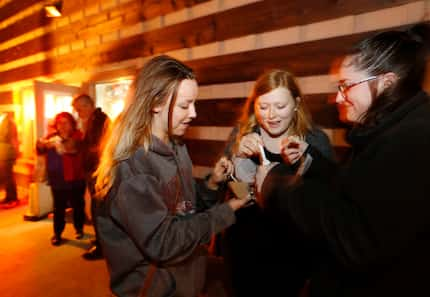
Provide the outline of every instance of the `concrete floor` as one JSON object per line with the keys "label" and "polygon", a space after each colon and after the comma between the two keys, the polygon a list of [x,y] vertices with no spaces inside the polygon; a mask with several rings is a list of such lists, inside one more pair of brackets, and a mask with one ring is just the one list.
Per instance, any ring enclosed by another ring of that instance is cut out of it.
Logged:
{"label": "concrete floor", "polygon": [[83,240],[75,240],[73,225],[68,221],[63,237],[68,241],[56,248],[49,243],[52,235],[52,218],[49,217],[39,221],[33,222],[23,220],[23,215],[26,211],[26,201],[22,201],[19,205],[10,208],[2,206],[0,210],[0,296],[5,297],[93,297],[99,297],[110,296],[108,285],[108,274],[104,260],[90,261],[82,260],[81,255],[89,246],[94,233],[91,226],[85,226],[84,231],[86,235]]}

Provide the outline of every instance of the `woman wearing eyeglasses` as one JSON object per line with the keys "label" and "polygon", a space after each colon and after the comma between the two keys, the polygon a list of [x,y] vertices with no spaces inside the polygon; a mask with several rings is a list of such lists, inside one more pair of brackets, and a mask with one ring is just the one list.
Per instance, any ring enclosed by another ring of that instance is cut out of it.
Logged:
{"label": "woman wearing eyeglasses", "polygon": [[258,180],[266,176],[262,186],[262,195],[277,197],[286,218],[320,248],[315,272],[310,283],[310,296],[367,296],[430,296],[430,288],[427,283],[430,260],[430,192],[428,170],[430,166],[430,98],[422,89],[429,50],[430,30],[428,24],[418,24],[405,31],[391,31],[378,34],[360,42],[343,60],[338,71],[339,89],[336,99],[342,120],[353,124],[347,140],[352,144],[353,156],[346,168],[341,170],[328,165],[315,157],[306,175],[317,169],[326,168],[325,172],[335,179],[334,185],[324,184],[301,188],[288,192],[283,189],[282,182],[274,185],[267,182],[276,171],[282,169],[282,164],[270,170],[259,170]]}

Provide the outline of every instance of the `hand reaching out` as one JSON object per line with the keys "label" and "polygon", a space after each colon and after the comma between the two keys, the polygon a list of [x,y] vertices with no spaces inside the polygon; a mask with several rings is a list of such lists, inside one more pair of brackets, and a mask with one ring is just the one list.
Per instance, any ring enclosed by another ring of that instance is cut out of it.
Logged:
{"label": "hand reaching out", "polygon": [[207,186],[211,189],[217,189],[219,183],[224,182],[228,179],[229,176],[233,173],[234,167],[232,162],[224,156],[224,157],[220,158],[215,165],[213,170],[207,182]]}

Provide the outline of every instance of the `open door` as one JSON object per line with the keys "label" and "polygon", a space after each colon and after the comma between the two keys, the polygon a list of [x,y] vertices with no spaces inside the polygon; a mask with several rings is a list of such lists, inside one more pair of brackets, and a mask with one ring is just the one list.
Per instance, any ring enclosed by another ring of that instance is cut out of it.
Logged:
{"label": "open door", "polygon": [[34,81],[35,101],[35,135],[36,139],[44,136],[47,132],[49,121],[54,118],[57,113],[65,111],[73,113],[71,103],[74,96],[81,92],[81,88],[77,87],[55,83],[49,83],[37,81]]}
{"label": "open door", "polygon": [[[81,92],[81,89],[78,87],[46,82],[34,81],[35,115],[35,119],[33,135],[35,141],[49,133],[50,121],[60,112],[66,111],[72,113],[73,111],[71,103],[74,96]],[[34,178],[35,182],[31,183],[29,190],[29,203],[28,208],[24,216],[24,220],[38,220],[44,217],[53,210],[52,198],[50,189],[45,180],[45,170],[46,166],[44,157],[37,157],[34,172]],[[34,142],[33,147],[34,150]]]}

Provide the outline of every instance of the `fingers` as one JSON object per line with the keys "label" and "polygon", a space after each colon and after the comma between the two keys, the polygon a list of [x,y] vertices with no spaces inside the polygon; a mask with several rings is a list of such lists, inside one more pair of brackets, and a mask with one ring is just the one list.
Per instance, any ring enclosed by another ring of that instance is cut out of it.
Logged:
{"label": "fingers", "polygon": [[212,173],[211,178],[212,179],[214,183],[219,183],[227,180],[229,176],[233,173],[234,167],[233,163],[226,157],[225,156],[221,158],[220,158],[217,163],[216,163]]}
{"label": "fingers", "polygon": [[302,156],[302,152],[298,149],[288,148],[284,148],[281,152],[281,154],[283,158],[287,163],[292,164],[296,163],[300,158]]}
{"label": "fingers", "polygon": [[308,143],[302,140],[300,140],[300,138],[296,136],[289,136],[285,138],[284,138],[281,143],[281,154],[284,159],[287,163],[292,164],[296,163],[302,156],[306,150],[308,146]]}
{"label": "fingers", "polygon": [[250,198],[248,199],[242,199],[234,198],[232,199],[231,199],[227,202],[231,208],[235,211],[248,205],[249,205],[250,201],[251,202],[255,200]]}
{"label": "fingers", "polygon": [[263,144],[261,137],[261,136],[255,133],[251,133],[242,137],[239,144],[238,152],[238,156],[244,157],[248,157],[259,153],[259,145]]}

